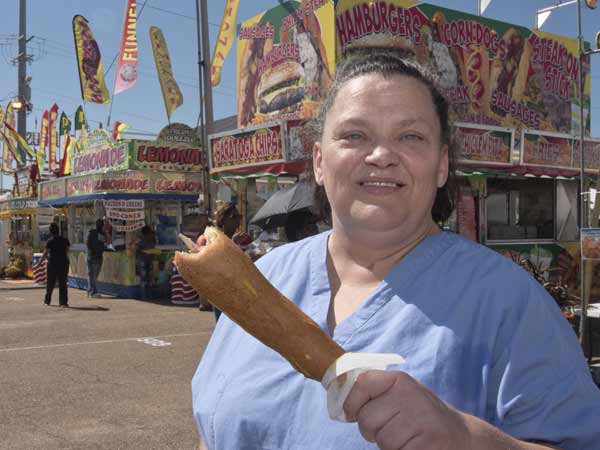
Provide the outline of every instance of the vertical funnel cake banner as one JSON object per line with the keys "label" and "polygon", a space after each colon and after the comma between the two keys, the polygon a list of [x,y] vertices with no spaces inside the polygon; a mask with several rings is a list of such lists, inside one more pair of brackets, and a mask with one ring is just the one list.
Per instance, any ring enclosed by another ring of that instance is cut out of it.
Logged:
{"label": "vertical funnel cake banner", "polygon": [[235,37],[235,26],[239,4],[239,0],[227,0],[217,40],[213,54],[211,65],[211,85],[214,86],[218,85],[220,81],[222,66],[233,44]]}
{"label": "vertical funnel cake banner", "polygon": [[309,119],[316,114],[320,102],[331,85],[335,62],[333,21],[334,11],[332,3],[326,0],[289,1],[243,22],[239,28],[237,51],[237,69],[238,127],[245,127],[281,119]]}
{"label": "vertical funnel cake banner", "polygon": [[[522,129],[534,129],[552,132],[575,134],[579,133],[579,73],[577,40],[428,4],[397,0],[380,1],[360,0],[337,0],[335,15],[336,46],[338,58],[355,48],[382,47],[400,48],[414,55],[419,62],[429,65],[439,75],[439,83],[450,103],[452,121]],[[584,121],[589,135],[590,85],[589,79],[590,73],[589,58],[584,58],[585,91],[584,96]]]}
{"label": "vertical funnel cake banner", "polygon": [[100,49],[89,26],[89,22],[82,16],[76,15],[73,19],[72,23],[78,66],[82,97],[83,101],[88,101],[101,104],[109,103],[109,94],[105,84],[102,65]]}
{"label": "vertical funnel cake banner", "polygon": [[150,35],[155,62],[168,119],[169,119],[173,111],[183,103],[183,97],[177,83],[174,78],[168,49],[162,32],[159,27],[152,26],[150,29]]}
{"label": "vertical funnel cake banner", "polygon": [[136,5],[136,0],[127,0],[126,5],[123,29],[122,33],[120,50],[115,80],[114,93],[116,95],[134,86],[137,80],[137,71],[138,53],[137,34],[136,30],[137,26]]}

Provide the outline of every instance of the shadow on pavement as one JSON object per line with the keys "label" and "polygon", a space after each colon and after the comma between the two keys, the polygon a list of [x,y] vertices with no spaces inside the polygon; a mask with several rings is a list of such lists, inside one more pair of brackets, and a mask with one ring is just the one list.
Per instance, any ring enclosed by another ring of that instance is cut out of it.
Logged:
{"label": "shadow on pavement", "polygon": [[[69,306],[68,308],[64,308],[64,309],[73,310],[96,311],[110,311],[110,308],[108,308],[100,306]],[[49,305],[47,306],[59,308],[58,307],[60,306],[58,305]]]}

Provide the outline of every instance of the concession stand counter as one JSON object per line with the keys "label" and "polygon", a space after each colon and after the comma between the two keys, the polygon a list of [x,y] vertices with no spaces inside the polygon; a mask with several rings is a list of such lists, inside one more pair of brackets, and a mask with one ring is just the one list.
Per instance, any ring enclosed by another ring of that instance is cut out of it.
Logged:
{"label": "concession stand counter", "polygon": [[73,175],[42,183],[39,190],[39,201],[41,205],[63,206],[67,208],[69,221],[68,236],[71,240],[69,286],[87,289],[86,238],[89,230],[95,228],[95,221],[101,218],[105,220],[106,245],[112,250],[104,253],[102,269],[98,279],[98,292],[128,298],[141,298],[140,282],[135,269],[136,246],[140,236],[139,229],[148,224],[156,234],[156,249],[153,253],[153,272],[156,276],[159,261],[167,262],[176,250],[181,249],[176,236],[181,232],[194,238],[203,220],[198,202],[205,189],[203,150],[196,144],[193,130],[185,125],[173,124],[162,130],[157,141],[124,140],[116,142],[103,130],[95,130],[78,142],[79,151],[72,155]]}

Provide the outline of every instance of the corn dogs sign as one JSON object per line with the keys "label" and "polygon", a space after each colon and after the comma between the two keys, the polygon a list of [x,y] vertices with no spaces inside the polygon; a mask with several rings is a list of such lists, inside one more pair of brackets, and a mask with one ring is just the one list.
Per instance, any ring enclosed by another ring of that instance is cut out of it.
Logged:
{"label": "corn dogs sign", "polygon": [[[336,52],[338,59],[351,49],[374,47],[395,47],[413,53],[418,61],[433,67],[439,76],[439,84],[451,103],[451,121],[512,128],[518,129],[517,138],[523,128],[570,134],[579,134],[579,80],[578,45],[576,40],[427,4],[404,0],[373,1],[369,0],[336,0],[335,12]],[[584,96],[584,122],[589,125],[590,95],[590,73],[589,58],[584,58],[585,91]]]}

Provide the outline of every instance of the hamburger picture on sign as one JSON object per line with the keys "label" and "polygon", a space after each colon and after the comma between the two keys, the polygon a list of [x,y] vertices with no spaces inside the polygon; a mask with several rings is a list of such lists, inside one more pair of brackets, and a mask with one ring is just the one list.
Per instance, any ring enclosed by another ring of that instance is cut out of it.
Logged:
{"label": "hamburger picture on sign", "polygon": [[238,127],[242,128],[276,120],[299,120],[312,118],[317,111],[320,102],[331,84],[334,64],[334,33],[332,27],[334,12],[333,4],[326,0],[304,0],[300,1],[289,1],[241,23],[238,32],[237,59]]}

